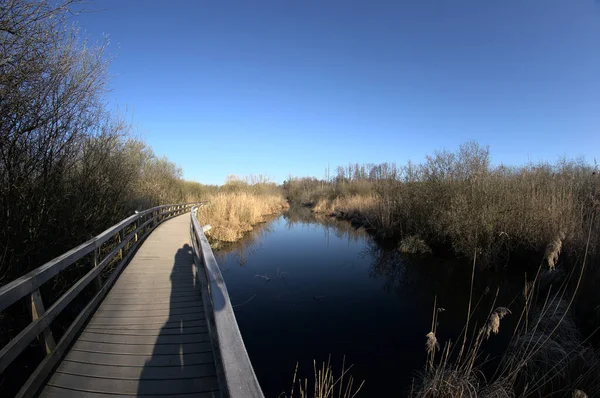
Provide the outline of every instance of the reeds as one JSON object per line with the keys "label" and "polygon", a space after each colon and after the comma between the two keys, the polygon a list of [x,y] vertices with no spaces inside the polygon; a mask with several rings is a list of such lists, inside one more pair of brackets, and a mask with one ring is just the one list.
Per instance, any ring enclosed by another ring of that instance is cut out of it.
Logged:
{"label": "reeds", "polygon": [[[588,237],[584,255],[579,267],[568,273],[555,271],[541,265],[532,281],[526,280],[518,322],[514,328],[510,342],[500,359],[493,375],[484,377],[480,367],[483,360],[483,344],[499,332],[502,318],[512,313],[508,307],[496,306],[497,293],[487,319],[480,328],[473,324],[470,304],[467,313],[467,321],[461,335],[463,343],[457,355],[451,341],[444,342],[440,356],[436,356],[440,343],[436,337],[437,323],[437,310],[435,301],[431,332],[427,334],[426,351],[427,358],[425,370],[410,394],[414,397],[525,397],[560,396],[587,397],[586,392],[594,396],[600,394],[600,359],[578,330],[571,309],[582,282],[588,259],[589,242],[594,224],[594,216],[589,220]],[[551,248],[545,257],[545,263],[561,250],[558,238],[549,244]]]}
{"label": "reeds", "polygon": [[245,232],[252,230],[252,226],[263,221],[265,216],[277,213],[288,206],[286,201],[279,195],[273,194],[262,194],[240,191],[235,192],[222,192],[208,196],[206,205],[199,208],[198,215],[198,219],[202,225],[211,225],[211,230],[206,234],[213,240],[227,242],[233,242],[242,238]]}
{"label": "reeds", "polygon": [[298,379],[298,363],[296,366],[292,382],[291,390],[289,395],[282,393],[279,397],[288,398],[355,398],[363,387],[364,381],[360,382],[357,386],[353,377],[349,373],[352,367],[352,364],[346,369],[345,356],[342,362],[342,367],[339,376],[335,374],[331,361],[330,357],[318,367],[316,361],[313,361],[313,378]]}

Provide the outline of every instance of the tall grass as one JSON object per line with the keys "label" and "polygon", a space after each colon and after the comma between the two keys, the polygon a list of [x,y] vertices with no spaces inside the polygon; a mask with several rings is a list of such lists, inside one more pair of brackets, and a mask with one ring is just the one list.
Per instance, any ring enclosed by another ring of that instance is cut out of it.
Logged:
{"label": "tall grass", "polygon": [[[434,303],[432,330],[427,335],[426,343],[427,361],[425,369],[411,395],[415,397],[513,397],[596,396],[600,393],[600,358],[589,342],[589,336],[585,339],[578,329],[572,310],[575,299],[580,290],[588,261],[588,253],[594,217],[591,218],[589,226],[585,252],[579,267],[568,273],[561,269],[557,270],[550,262],[542,264],[532,281],[527,281],[522,293],[521,302],[513,301],[512,306],[521,310],[514,314],[506,307],[496,306],[495,299],[487,319],[480,327],[471,320],[472,307],[468,306],[466,323],[457,344],[450,341],[445,341],[439,356],[440,344],[436,338],[438,309]],[[509,316],[519,315],[509,344],[497,364],[495,372],[486,378],[481,367],[485,361],[483,344],[499,331],[502,318]],[[475,271],[476,257],[472,266]]]}
{"label": "tall grass", "polygon": [[234,242],[242,238],[246,232],[251,231],[254,225],[264,221],[265,216],[275,214],[288,207],[287,203],[280,194],[263,194],[241,191],[232,191],[230,192],[220,192],[206,197],[207,204],[199,209],[197,216],[202,225],[211,224],[211,229],[206,233],[209,238],[216,241],[229,242]]}
{"label": "tall grass", "polygon": [[[381,236],[400,240],[411,235],[418,236],[432,248],[448,248],[458,255],[467,258],[477,249],[481,266],[504,266],[513,255],[537,255],[544,252],[550,243],[560,246],[561,257],[572,257],[582,254],[586,235],[585,225],[596,207],[600,207],[600,179],[597,168],[580,160],[561,160],[553,164],[529,164],[521,167],[491,166],[489,151],[475,143],[463,144],[457,152],[439,151],[419,165],[409,163],[402,167],[387,164],[379,165],[356,165],[338,169],[338,175],[328,180],[292,178],[284,183],[284,189],[289,200],[312,205],[315,212],[331,213],[360,222]],[[600,235],[600,226],[594,228],[590,255],[597,255]],[[548,260],[555,262],[562,260],[558,255]]]}
{"label": "tall grass", "polygon": [[328,358],[327,362],[324,362],[318,367],[316,361],[313,361],[313,370],[314,374],[310,378],[298,379],[298,365],[297,363],[292,382],[290,394],[281,394],[279,398],[355,398],[359,393],[365,381],[355,386],[354,378],[348,373],[353,366],[345,367],[345,357],[342,363],[342,367],[339,375],[336,375],[331,362],[331,358]]}

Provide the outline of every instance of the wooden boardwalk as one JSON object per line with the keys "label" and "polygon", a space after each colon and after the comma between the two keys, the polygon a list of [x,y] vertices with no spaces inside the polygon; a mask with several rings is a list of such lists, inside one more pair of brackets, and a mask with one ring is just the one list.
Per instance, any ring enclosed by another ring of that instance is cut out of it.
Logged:
{"label": "wooden boardwalk", "polygon": [[152,396],[187,397],[220,397],[213,350],[210,339],[201,292],[196,277],[190,237],[190,215],[185,213],[161,224],[144,242],[77,339],[42,391],[40,397],[63,397],[104,398],[112,395],[148,397]]}

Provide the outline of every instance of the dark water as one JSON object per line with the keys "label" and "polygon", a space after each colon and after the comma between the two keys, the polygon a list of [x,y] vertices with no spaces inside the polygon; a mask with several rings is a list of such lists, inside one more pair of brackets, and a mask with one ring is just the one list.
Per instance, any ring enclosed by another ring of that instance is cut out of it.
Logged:
{"label": "dark water", "polygon": [[[346,364],[354,364],[351,373],[357,381],[366,380],[360,397],[389,396],[405,396],[417,371],[423,368],[425,357],[425,335],[430,331],[434,296],[446,310],[440,317],[438,339],[456,338],[464,324],[468,299],[470,275],[459,274],[445,261],[402,256],[396,250],[379,245],[364,231],[354,229],[349,223],[329,218],[317,218],[305,209],[291,211],[258,228],[242,241],[216,252],[221,267],[245,344],[261,385],[267,398],[277,397],[284,391],[289,393],[296,363],[300,363],[301,376],[311,376],[314,359],[319,363],[330,357],[338,373],[345,355]],[[475,297],[488,297],[494,294],[483,295],[485,291],[495,291],[494,278],[486,281],[482,281],[475,290]],[[485,317],[490,307],[477,310]]]}

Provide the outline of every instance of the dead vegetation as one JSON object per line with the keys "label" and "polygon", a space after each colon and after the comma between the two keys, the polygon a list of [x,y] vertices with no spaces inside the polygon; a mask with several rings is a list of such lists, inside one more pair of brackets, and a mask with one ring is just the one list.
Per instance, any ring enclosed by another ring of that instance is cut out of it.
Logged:
{"label": "dead vegetation", "polygon": [[206,233],[210,240],[225,242],[234,242],[242,238],[246,232],[251,231],[254,225],[264,221],[266,216],[276,214],[289,207],[286,201],[275,184],[263,182],[263,183],[250,184],[240,181],[226,183],[217,193],[206,196],[206,205],[199,208],[197,215],[201,225],[211,225],[211,230]]}
{"label": "dead vegetation", "polygon": [[[495,307],[481,327],[473,323],[470,306],[467,313],[467,322],[458,340],[463,344],[457,344],[451,341],[444,342],[441,349],[436,337],[438,311],[435,302],[431,333],[427,334],[426,344],[427,364],[412,392],[413,397],[441,398],[460,397],[530,397],[595,396],[600,393],[600,359],[587,338],[582,336],[573,317],[573,303],[581,285],[588,261],[589,242],[582,260],[577,269],[569,273],[557,271],[551,262],[542,265],[532,281],[526,281],[522,296],[513,302],[513,306],[520,309],[520,314],[515,314],[507,307]],[[503,317],[516,315],[518,319],[508,346],[497,363],[495,372],[486,376],[481,367],[486,360],[483,344],[499,332]],[[591,235],[594,217],[591,218],[588,233],[588,242]],[[551,252],[556,252],[559,244],[553,244]]]}
{"label": "dead vegetation", "polygon": [[313,376],[302,379],[298,378],[298,363],[296,366],[289,395],[284,393],[280,394],[279,398],[353,398],[357,397],[365,381],[361,381],[357,386],[354,379],[349,373],[353,366],[346,367],[344,358],[339,376],[335,374],[334,368],[329,357],[327,362],[323,362],[318,368],[316,361],[313,361]]}

